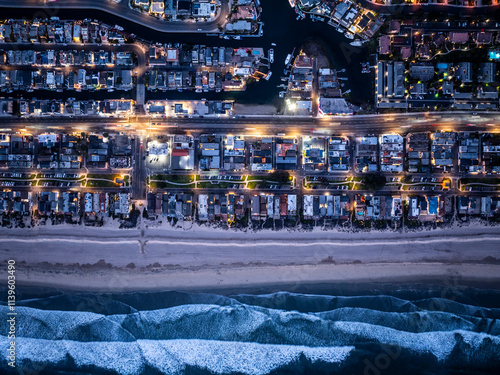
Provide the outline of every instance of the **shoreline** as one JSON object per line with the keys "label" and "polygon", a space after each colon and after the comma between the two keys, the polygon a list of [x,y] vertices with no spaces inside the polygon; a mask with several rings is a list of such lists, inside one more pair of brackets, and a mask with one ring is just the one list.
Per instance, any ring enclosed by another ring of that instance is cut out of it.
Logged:
{"label": "shoreline", "polygon": [[[421,284],[443,286],[449,286],[450,290],[471,287],[485,289],[500,290],[500,265],[482,264],[413,263],[373,263],[369,264],[330,264],[324,265],[229,267],[205,268],[194,270],[140,270],[139,274],[132,270],[116,269],[87,270],[84,277],[79,270],[61,270],[57,271],[53,268],[39,271],[29,267],[17,268],[18,287],[40,287],[75,292],[111,292],[115,293],[168,291],[231,294],[247,293],[251,294],[271,293],[279,291],[297,292],[298,291],[336,288],[350,286],[354,288],[358,285],[372,285],[373,289],[380,285]],[[18,278],[20,273],[25,277]]]}
{"label": "shoreline", "polygon": [[[94,289],[90,290],[83,287],[68,287],[64,285],[47,285],[39,283],[22,282],[16,287],[21,300],[27,300],[35,298],[45,298],[59,295],[80,296],[89,294],[106,296],[110,297],[120,295],[147,294],[151,295],[167,293],[206,294],[214,294],[228,297],[240,295],[265,295],[283,293],[312,295],[341,296],[345,297],[375,295],[389,295],[394,297],[411,294],[418,296],[425,295],[427,299],[431,296],[448,299],[458,297],[463,301],[470,295],[493,295],[500,296],[500,282],[495,283],[490,280],[447,279],[425,276],[418,279],[414,277],[409,280],[396,279],[374,280],[370,282],[359,281],[323,282],[280,284],[226,286],[222,287],[205,287],[174,289],[169,287],[151,289],[147,288],[133,289]],[[500,308],[500,299],[482,301],[482,307]]]}

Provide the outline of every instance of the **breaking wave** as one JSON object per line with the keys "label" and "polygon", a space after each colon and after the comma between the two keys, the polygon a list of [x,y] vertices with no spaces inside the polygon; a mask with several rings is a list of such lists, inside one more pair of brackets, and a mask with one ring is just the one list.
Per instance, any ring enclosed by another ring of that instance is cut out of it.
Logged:
{"label": "breaking wave", "polygon": [[[19,300],[17,306],[16,368],[43,374],[69,373],[138,374],[228,374],[335,373],[342,374],[411,373],[417,372],[442,373],[458,368],[476,373],[493,373],[500,368],[500,309],[483,307],[433,296],[411,300],[387,295],[346,297],[284,293],[261,295],[237,295],[229,297],[211,294],[164,293],[132,293],[119,295],[81,294]],[[0,365],[2,372],[9,371],[7,352],[3,350]],[[0,324],[2,334],[8,331],[8,324],[5,318]],[[10,339],[1,334],[2,347],[8,347]],[[7,316],[7,307],[4,303],[0,308],[1,315]]]}

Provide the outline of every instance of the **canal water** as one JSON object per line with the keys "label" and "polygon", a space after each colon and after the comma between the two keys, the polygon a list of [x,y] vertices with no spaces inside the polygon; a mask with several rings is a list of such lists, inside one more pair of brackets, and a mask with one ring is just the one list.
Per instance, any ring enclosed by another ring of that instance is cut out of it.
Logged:
{"label": "canal water", "polygon": [[[339,75],[348,78],[343,89],[351,89],[351,99],[354,104],[363,104],[370,103],[372,99],[372,82],[371,75],[361,73],[361,63],[368,60],[368,47],[353,47],[348,43],[352,42],[325,22],[313,22],[309,20],[296,20],[297,15],[286,0],[261,0],[264,28],[263,37],[242,38],[244,40],[226,40],[218,37],[185,33],[162,33],[109,14],[92,10],[76,10],[72,9],[60,10],[49,15],[57,16],[61,19],[82,19],[86,18],[97,19],[108,24],[122,26],[127,33],[132,33],[145,40],[164,43],[185,43],[232,47],[261,47],[266,50],[271,48],[271,43],[276,43],[275,52],[275,61],[271,68],[273,75],[269,81],[261,80],[257,83],[250,84],[245,92],[197,93],[190,91],[147,92],[146,99],[233,99],[241,103],[256,104],[281,104],[278,94],[282,89],[278,87],[282,82],[280,78],[283,74],[284,64],[287,55],[304,43],[310,41],[318,42],[323,46],[328,58],[337,70],[346,69],[346,72]],[[30,18],[41,15],[40,9],[2,9],[2,18]],[[71,91],[62,93],[40,92],[30,93],[12,93],[12,96],[60,98],[81,96],[83,99],[87,93],[76,94]],[[134,90],[127,93],[116,91],[112,93],[92,93],[94,99],[114,98],[128,98],[134,95]]]}

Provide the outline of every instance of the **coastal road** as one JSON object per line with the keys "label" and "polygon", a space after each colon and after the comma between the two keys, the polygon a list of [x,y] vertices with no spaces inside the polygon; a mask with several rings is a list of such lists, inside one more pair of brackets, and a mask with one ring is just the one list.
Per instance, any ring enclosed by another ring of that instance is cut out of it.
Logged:
{"label": "coastal road", "polygon": [[[211,21],[203,22],[205,21],[195,22],[190,20],[180,21],[164,21],[150,15],[146,12],[137,11],[130,8],[128,0],[123,0],[119,3],[109,0],[69,0],[59,1],[37,0],[1,0],[0,7],[7,8],[40,8],[39,14],[35,16],[39,18],[47,18],[58,16],[59,9],[93,9],[106,12],[115,16],[117,16],[159,32],[176,33],[182,32],[187,33],[207,33],[219,32],[218,25],[224,25],[229,14],[230,10],[228,0],[219,0],[221,5],[217,17]],[[75,18],[79,17],[75,13]]]}
{"label": "coastal road", "polygon": [[34,133],[50,130],[66,130],[75,129],[81,131],[122,131],[126,129],[144,134],[148,132],[171,134],[225,134],[233,132],[252,135],[263,134],[276,135],[282,133],[288,135],[311,134],[338,134],[357,135],[378,134],[386,132],[395,132],[403,134],[418,131],[500,131],[500,114],[494,113],[482,113],[476,116],[466,112],[457,112],[445,113],[441,112],[433,114],[429,113],[364,115],[356,116],[343,116],[328,118],[292,117],[277,116],[263,117],[244,116],[222,117],[187,118],[151,119],[147,116],[139,116],[128,119],[95,117],[52,117],[26,118],[8,117],[0,118],[0,127],[6,131],[18,131],[22,129]]}

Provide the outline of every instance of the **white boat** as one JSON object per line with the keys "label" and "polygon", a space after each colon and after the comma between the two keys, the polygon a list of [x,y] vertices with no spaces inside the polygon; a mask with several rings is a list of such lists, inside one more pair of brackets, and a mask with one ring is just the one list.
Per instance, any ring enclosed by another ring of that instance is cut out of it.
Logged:
{"label": "white boat", "polygon": [[291,62],[292,56],[291,54],[288,54],[285,61],[285,65],[287,65]]}
{"label": "white boat", "polygon": [[270,49],[269,52],[269,63],[274,63],[274,49]]}
{"label": "white boat", "polygon": [[363,42],[359,40],[356,40],[352,42],[349,44],[352,46],[362,46],[363,44]]}
{"label": "white boat", "polygon": [[272,73],[273,72],[269,71],[265,78],[265,80],[269,80],[271,78],[272,74]]}
{"label": "white boat", "polygon": [[347,36],[345,37],[349,39],[354,39],[354,34],[347,32],[343,35]]}

